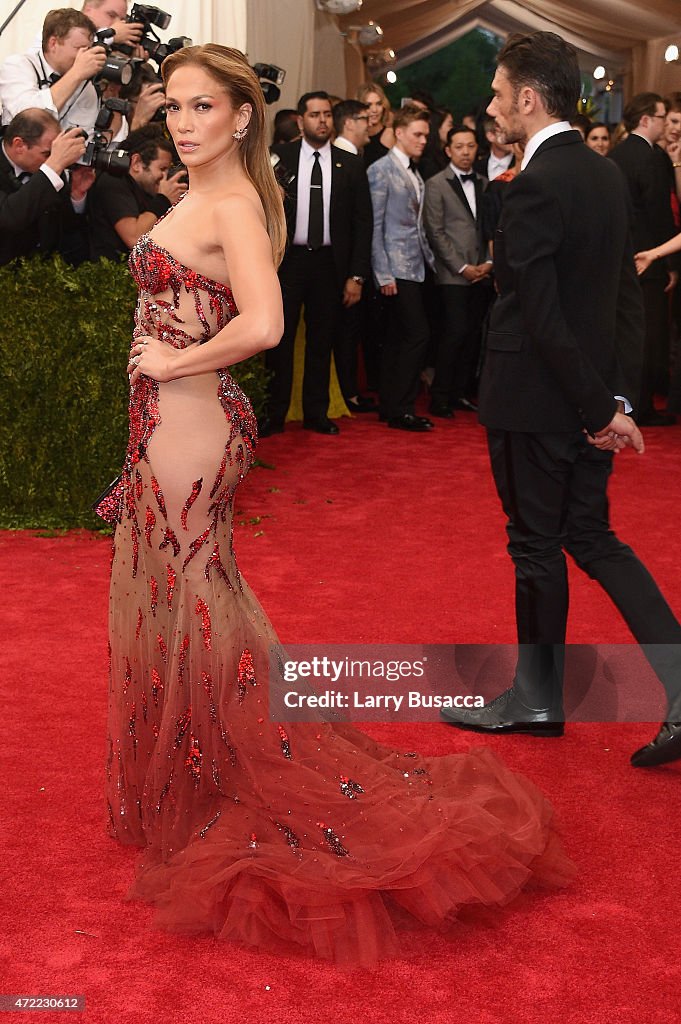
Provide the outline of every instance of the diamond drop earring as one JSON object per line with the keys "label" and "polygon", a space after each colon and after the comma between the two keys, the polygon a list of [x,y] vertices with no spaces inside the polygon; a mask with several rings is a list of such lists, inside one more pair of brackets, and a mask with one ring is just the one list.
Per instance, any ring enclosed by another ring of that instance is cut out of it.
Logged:
{"label": "diamond drop earring", "polygon": [[247,135],[248,131],[248,126],[238,129],[234,132],[232,137],[236,140],[240,142]]}

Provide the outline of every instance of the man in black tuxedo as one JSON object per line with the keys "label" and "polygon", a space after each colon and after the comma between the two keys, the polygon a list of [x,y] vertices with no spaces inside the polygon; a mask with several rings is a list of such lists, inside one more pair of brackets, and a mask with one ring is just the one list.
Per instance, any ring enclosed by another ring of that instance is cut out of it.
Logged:
{"label": "man in black tuxedo", "polygon": [[[664,133],[666,108],[662,97],[652,92],[638,94],[626,105],[622,120],[629,133],[628,137],[608,155],[622,170],[628,185],[633,205],[633,242],[636,252],[655,248],[677,233],[671,208],[670,193],[675,186],[671,161],[664,151],[656,145]],[[658,364],[665,364],[668,374],[669,354],[669,305],[667,293],[675,286],[677,274],[668,261],[663,259],[653,263],[640,279],[645,311],[645,344],[638,420],[642,425],[665,426],[675,423],[675,416],[655,411],[653,401]]]}
{"label": "man in black tuxedo", "polygon": [[85,153],[85,141],[77,128],[61,132],[58,121],[50,112],[36,108],[29,108],[14,117],[6,129],[0,149],[0,266],[16,258],[36,252],[46,255],[59,249],[65,230],[74,228],[85,208],[86,193],[94,181],[94,173],[90,168],[82,167],[73,172],[68,184],[64,172]]}
{"label": "man in black tuxedo", "polygon": [[[643,309],[632,258],[627,187],[618,168],[585,146],[568,122],[581,91],[576,51],[553,32],[511,36],[500,53],[488,113],[496,118],[504,141],[526,143],[522,171],[508,187],[494,250],[499,297],[492,313],[480,394],[480,419],[487,428],[492,470],[508,522],[509,551],[516,568],[516,615],[520,654],[512,687],[481,710],[443,715],[453,724],[483,732],[522,732],[553,736],[563,734],[562,667],[568,607],[567,575],[564,550],[609,593],[639,642],[647,645],[645,652],[661,679],[669,697],[669,714],[654,740],[632,757],[634,765],[650,767],[681,756],[681,628],[648,571],[609,528],[607,485],[614,451],[629,444],[642,453],[643,441],[635,422],[622,410],[638,389],[643,333]],[[599,280],[599,289],[586,289],[584,282]]]}
{"label": "man in black tuxedo", "polygon": [[266,353],[266,365],[274,373],[270,383],[266,419],[260,424],[260,436],[282,431],[291,395],[295,338],[303,305],[305,309],[306,341],[303,389],[303,427],[324,434],[338,434],[339,428],[328,417],[330,363],[335,334],[339,326],[342,305],[351,306],[361,298],[363,282],[370,272],[372,209],[367,179],[361,158],[331,146],[333,119],[330,99],[325,91],[302,95],[298,105],[298,119],[302,139],[273,148],[290,180],[285,201],[289,245],[279,271],[283,297],[285,328],[280,344]]}

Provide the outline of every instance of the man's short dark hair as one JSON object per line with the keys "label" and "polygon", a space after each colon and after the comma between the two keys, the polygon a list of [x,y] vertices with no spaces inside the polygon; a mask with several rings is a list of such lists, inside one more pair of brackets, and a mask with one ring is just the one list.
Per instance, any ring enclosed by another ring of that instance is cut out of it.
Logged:
{"label": "man's short dark hair", "polygon": [[298,116],[303,116],[307,111],[307,105],[310,100],[316,99],[325,100],[331,102],[328,92],[321,90],[306,93],[301,96],[298,102],[297,109]]}
{"label": "man's short dark hair", "polygon": [[396,111],[393,118],[392,126],[394,130],[401,127],[406,127],[416,121],[424,121],[429,124],[430,122],[430,115],[429,111],[417,106],[407,104]]}
{"label": "man's short dark hair", "polygon": [[143,165],[147,167],[158,157],[159,151],[167,152],[173,154],[173,147],[170,141],[166,138],[160,125],[150,123],[132,131],[121,144],[121,148],[132,155],[137,154],[141,157]]}
{"label": "man's short dark hair", "polygon": [[476,132],[469,126],[462,124],[454,125],[449,131],[448,130],[446,145],[450,147],[452,138],[456,135],[462,133],[472,134],[477,144],[477,139]]}
{"label": "man's short dark hair", "polygon": [[497,56],[497,65],[503,68],[517,97],[522,87],[530,87],[541,96],[547,115],[569,121],[574,117],[581,90],[581,78],[576,49],[555,33],[542,31],[527,34],[519,33],[511,35]]}
{"label": "man's short dark hair", "polygon": [[85,29],[92,37],[97,29],[91,19],[81,12],[70,8],[50,10],[43,23],[42,38],[42,49],[44,53],[50,38],[55,37],[60,41],[66,38],[72,29]]}
{"label": "man's short dark hair", "polygon": [[297,110],[290,108],[285,108],[278,110],[274,118],[273,133],[273,145],[285,143],[295,140],[300,136],[300,131],[298,125],[298,115]]}
{"label": "man's short dark hair", "polygon": [[341,135],[344,129],[346,121],[354,119],[369,110],[369,105],[354,99],[346,99],[336,104],[333,108],[333,116],[334,128],[336,135]]}
{"label": "man's short dark hair", "polygon": [[38,143],[47,129],[52,128],[59,130],[59,123],[52,113],[40,108],[28,108],[14,117],[5,130],[4,137],[6,142],[11,145],[14,139],[19,138],[29,147]]}
{"label": "man's short dark hair", "polygon": [[642,92],[634,96],[625,107],[623,113],[622,120],[625,127],[628,132],[632,132],[638,127],[643,116],[655,116],[657,105],[664,102],[662,97],[658,94],[653,92]]}

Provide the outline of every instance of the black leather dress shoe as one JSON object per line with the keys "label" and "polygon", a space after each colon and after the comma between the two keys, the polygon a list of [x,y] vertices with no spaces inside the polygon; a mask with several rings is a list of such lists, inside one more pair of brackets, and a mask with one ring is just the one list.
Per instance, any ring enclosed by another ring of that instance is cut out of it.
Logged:
{"label": "black leather dress shoe", "polygon": [[469,412],[477,412],[478,408],[477,404],[465,398],[460,398],[452,403],[454,409]]}
{"label": "black leather dress shoe", "polygon": [[304,420],[303,425],[303,429],[314,431],[321,434],[330,435],[336,435],[340,433],[338,426],[327,417],[319,417],[315,419]]}
{"label": "black leather dress shoe", "polygon": [[670,703],[668,714],[668,720],[664,722],[655,738],[649,743],[634,753],[631,757],[631,764],[636,767],[652,767],[664,764],[681,758],[681,694]]}
{"label": "black leather dress shoe", "polygon": [[433,429],[434,425],[431,421],[424,417],[418,417],[412,414],[407,413],[399,417],[395,417],[388,420],[388,426],[397,429],[414,432],[427,432]]}
{"label": "black leather dress shoe", "polygon": [[430,414],[439,418],[443,418],[450,419],[454,417],[454,412],[450,406],[446,405],[431,404],[429,408]]}
{"label": "black leather dress shoe", "polygon": [[497,734],[506,733],[523,733],[546,737],[558,737],[564,734],[563,710],[558,708],[538,710],[527,708],[522,702],[512,686],[482,708],[472,709],[462,709],[452,708],[442,709],[440,713],[445,722],[463,729],[478,732]]}
{"label": "black leather dress shoe", "polygon": [[345,400],[348,408],[351,412],[360,413],[372,413],[378,411],[378,407],[375,401],[367,397],[360,395],[358,395],[353,398]]}
{"label": "black leather dress shoe", "polygon": [[278,420],[274,420],[269,417],[265,417],[258,422],[258,434],[260,438],[271,436],[273,434],[284,432],[284,423]]}

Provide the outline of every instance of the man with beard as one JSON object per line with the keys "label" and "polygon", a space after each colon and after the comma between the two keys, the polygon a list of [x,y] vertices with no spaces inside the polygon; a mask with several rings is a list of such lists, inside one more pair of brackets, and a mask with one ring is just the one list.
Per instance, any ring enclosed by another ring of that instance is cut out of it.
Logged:
{"label": "man with beard", "polygon": [[[620,170],[585,146],[569,123],[581,90],[576,50],[553,32],[511,36],[500,52],[488,114],[496,118],[502,141],[526,143],[521,173],[508,187],[494,248],[499,297],[492,313],[480,394],[480,419],[487,428],[492,470],[507,520],[509,548],[516,572],[516,615],[519,657],[512,686],[484,708],[467,712],[447,711],[443,717],[457,726],[482,732],[562,736],[563,730],[562,671],[568,607],[566,550],[586,573],[602,585],[622,614],[665,687],[668,699],[667,719],[654,739],[631,757],[634,766],[649,767],[681,757],[681,627],[649,573],[609,526],[607,488],[614,451],[629,445],[642,453],[643,441],[634,420],[624,413],[638,392],[643,342],[643,309],[632,257],[627,186]],[[584,281],[599,280],[599,289],[584,288]]]}

